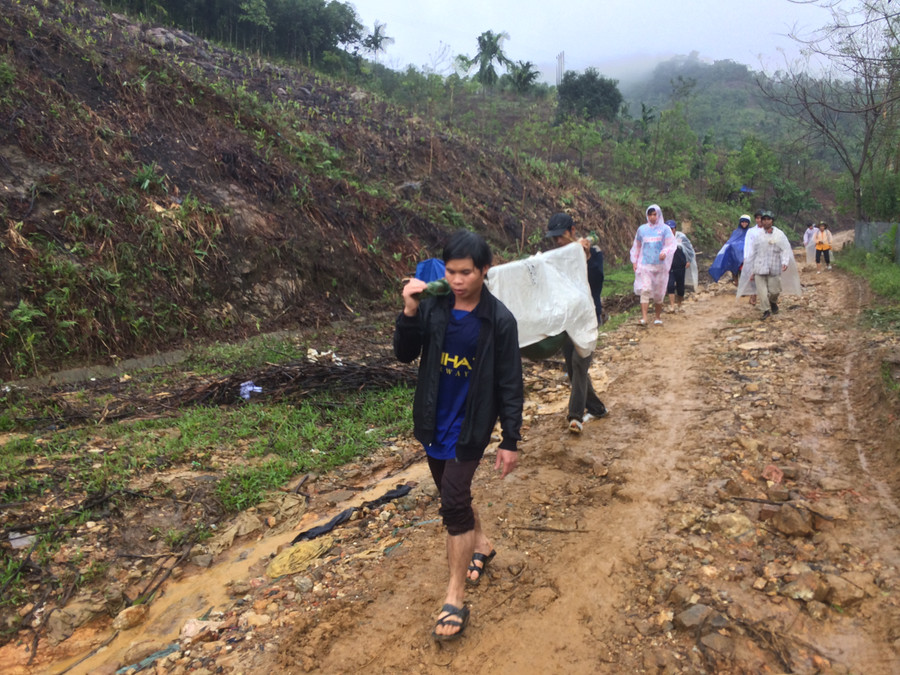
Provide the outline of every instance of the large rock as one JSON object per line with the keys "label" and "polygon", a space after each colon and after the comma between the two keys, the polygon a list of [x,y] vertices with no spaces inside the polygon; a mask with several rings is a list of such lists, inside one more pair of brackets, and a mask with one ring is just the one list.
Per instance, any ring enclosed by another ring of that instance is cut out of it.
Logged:
{"label": "large rock", "polygon": [[685,505],[683,511],[670,514],[667,518],[667,524],[669,531],[673,533],[689,529],[703,516],[703,510],[699,506],[689,505]]}
{"label": "large rock", "polygon": [[820,576],[815,572],[807,572],[802,574],[795,580],[785,585],[779,592],[783,596],[806,602],[826,600],[828,594],[829,588],[822,580]]}
{"label": "large rock", "polygon": [[684,629],[689,629],[696,628],[702,625],[707,618],[713,611],[710,607],[702,604],[696,604],[675,616],[674,622],[677,627]]}
{"label": "large rock", "polygon": [[113,622],[113,629],[117,631],[128,630],[137,626],[144,622],[147,616],[149,610],[148,605],[135,605],[124,609],[117,615]]}
{"label": "large rock", "polygon": [[717,515],[710,519],[709,524],[710,531],[718,532],[730,539],[739,539],[749,537],[755,535],[755,524],[745,515],[738,512],[731,512]]}
{"label": "large rock", "polygon": [[827,598],[829,604],[838,606],[842,608],[849,608],[859,604],[865,599],[866,595],[865,590],[838,575],[826,574],[824,579],[829,586]]}
{"label": "large rock", "polygon": [[807,511],[802,511],[786,503],[771,519],[772,525],[780,532],[788,536],[807,536],[813,532],[812,521],[812,515]]}
{"label": "large rock", "polygon": [[711,633],[701,638],[701,643],[709,649],[724,656],[731,656],[734,650],[734,644],[732,639],[718,633]]}
{"label": "large rock", "polygon": [[106,607],[101,603],[85,601],[71,603],[64,608],[53,612],[47,621],[48,631],[48,637],[51,644],[57,644],[71,636],[75,629],[83,625],[98,615],[106,613]]}

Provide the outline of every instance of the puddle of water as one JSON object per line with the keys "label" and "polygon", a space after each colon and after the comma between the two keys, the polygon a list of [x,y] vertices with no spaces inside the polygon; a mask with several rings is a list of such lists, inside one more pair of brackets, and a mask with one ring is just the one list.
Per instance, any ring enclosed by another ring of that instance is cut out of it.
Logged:
{"label": "puddle of water", "polygon": [[[208,611],[226,611],[235,600],[228,595],[227,586],[230,582],[248,578],[251,567],[275,553],[280,546],[287,544],[301,531],[327,522],[340,511],[376,499],[400,483],[411,481],[421,484],[430,478],[426,461],[420,461],[398,473],[384,476],[346,502],[335,506],[334,511],[327,514],[307,512],[293,531],[236,546],[223,553],[212,567],[195,575],[166,584],[164,594],[150,605],[148,618],[142,625],[119,634],[111,643],[78,665],[70,666],[86,655],[81,654],[56,664],[50,672],[56,674],[65,672],[69,675],[89,675],[102,666],[110,664],[129,665],[123,662],[126,651],[139,642],[152,641],[161,649],[178,640],[181,628],[188,619],[200,617]],[[111,633],[98,635],[97,642],[103,642]]]}

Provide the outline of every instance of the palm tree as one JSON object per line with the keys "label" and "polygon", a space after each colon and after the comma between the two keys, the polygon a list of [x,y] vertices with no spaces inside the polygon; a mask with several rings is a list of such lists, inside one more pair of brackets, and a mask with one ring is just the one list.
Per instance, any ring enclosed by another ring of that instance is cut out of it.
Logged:
{"label": "palm tree", "polygon": [[533,87],[540,74],[535,68],[535,65],[529,61],[519,61],[509,67],[509,71],[510,81],[514,90],[521,95],[527,94]]}
{"label": "palm tree", "polygon": [[469,68],[478,63],[478,72],[474,78],[487,90],[493,88],[499,78],[494,66],[494,60],[500,65],[509,68],[513,62],[505,55],[502,49],[502,42],[510,37],[507,32],[495,33],[489,30],[484,32],[477,38],[478,46],[478,51],[474,57],[469,60]]}
{"label": "palm tree", "polygon": [[376,63],[378,62],[378,53],[386,50],[386,47],[394,44],[395,39],[386,35],[386,24],[380,22],[376,19],[373,31],[363,39],[363,47],[368,51],[372,53]]}

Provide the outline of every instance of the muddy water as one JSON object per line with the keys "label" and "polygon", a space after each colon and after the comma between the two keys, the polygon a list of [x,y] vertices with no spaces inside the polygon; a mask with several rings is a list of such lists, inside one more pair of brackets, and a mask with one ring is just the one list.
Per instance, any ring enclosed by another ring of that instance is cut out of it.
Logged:
{"label": "muddy water", "polygon": [[[274,554],[281,546],[289,543],[299,531],[323,524],[345,509],[377,498],[400,483],[430,480],[427,464],[422,460],[401,472],[384,476],[346,502],[337,505],[327,513],[307,512],[293,531],[235,546],[222,554],[212,567],[198,574],[176,581],[167,582],[164,594],[151,604],[147,620],[140,626],[121,633],[109,644],[82,662],[72,666],[87,655],[81,654],[54,665],[47,673],[74,675],[90,675],[102,667],[131,665],[124,662],[124,656],[131,647],[140,643],[152,643],[162,649],[178,640],[181,628],[188,619],[201,617],[209,611],[226,611],[234,601],[227,593],[228,583],[247,579],[253,566]],[[95,644],[101,643],[112,634],[111,630],[107,635],[98,635]]]}

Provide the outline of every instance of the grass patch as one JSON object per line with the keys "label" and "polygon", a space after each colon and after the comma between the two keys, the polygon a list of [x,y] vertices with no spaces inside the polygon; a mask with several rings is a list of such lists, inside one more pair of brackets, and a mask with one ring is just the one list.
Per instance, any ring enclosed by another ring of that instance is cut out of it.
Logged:
{"label": "grass patch", "polygon": [[865,309],[862,314],[864,321],[870,326],[879,330],[900,332],[900,266],[893,261],[889,253],[881,250],[871,253],[855,247],[850,247],[835,261],[835,265],[865,279],[874,293],[878,294],[880,302]]}
{"label": "grass patch", "polygon": [[895,364],[888,362],[883,362],[881,368],[881,374],[884,385],[886,391],[893,395],[895,399],[900,400],[900,369]]}
{"label": "grass patch", "polygon": [[633,292],[634,279],[635,277],[632,267],[630,265],[626,267],[608,268],[604,269],[603,296],[616,295],[624,294]]}
{"label": "grass patch", "polygon": [[265,493],[282,485],[295,475],[312,470],[321,471],[350,462],[378,446],[389,436],[411,427],[412,390],[400,386],[386,392],[350,396],[342,401],[313,400],[299,405],[267,406],[264,417],[255,424],[241,427],[240,435],[250,442],[246,455],[267,458],[260,466],[231,467],[217,486],[216,493],[227,511],[239,511],[263,501]]}
{"label": "grass patch", "polygon": [[[324,471],[360,458],[411,428],[412,390],[399,385],[389,390],[368,389],[348,394],[322,393],[296,401],[256,401],[228,406],[188,408],[169,418],[123,421],[109,425],[15,434],[0,446],[0,502],[20,514],[11,516],[29,524],[21,527],[22,535],[35,537],[31,560],[44,568],[84,521],[101,520],[122,501],[140,496],[151,499],[168,495],[169,485],[160,481],[133,493],[134,479],[172,469],[194,471],[209,479],[207,496],[217,500],[226,514],[254,506],[298,474],[310,471]],[[25,565],[22,552],[0,547],[0,608],[18,606],[28,598],[28,587],[35,585],[34,569]],[[164,529],[155,535],[171,550],[211,536],[208,521]],[[80,584],[102,577],[104,562],[80,571]]]}
{"label": "grass patch", "polygon": [[608,333],[613,332],[626,323],[640,311],[639,306],[626,311],[611,314],[606,322],[597,328],[600,333]]}
{"label": "grass patch", "polygon": [[217,342],[194,349],[183,367],[203,375],[221,375],[224,369],[238,370],[259,368],[271,363],[280,364],[306,359],[308,342],[296,336],[290,335],[262,335],[236,343]]}

